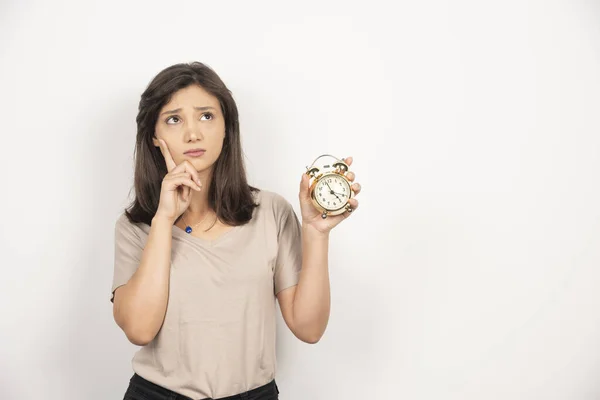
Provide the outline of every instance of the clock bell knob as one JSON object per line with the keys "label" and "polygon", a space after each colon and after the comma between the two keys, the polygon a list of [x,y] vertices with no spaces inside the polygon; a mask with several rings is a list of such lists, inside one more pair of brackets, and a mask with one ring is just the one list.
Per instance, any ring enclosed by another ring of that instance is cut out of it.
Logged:
{"label": "clock bell knob", "polygon": [[340,172],[344,173],[348,171],[348,165],[343,162],[337,162],[333,164],[333,167],[338,169]]}
{"label": "clock bell knob", "polygon": [[317,173],[319,172],[319,168],[315,167],[312,168],[308,169],[307,170],[306,174],[311,177],[314,178],[316,174]]}

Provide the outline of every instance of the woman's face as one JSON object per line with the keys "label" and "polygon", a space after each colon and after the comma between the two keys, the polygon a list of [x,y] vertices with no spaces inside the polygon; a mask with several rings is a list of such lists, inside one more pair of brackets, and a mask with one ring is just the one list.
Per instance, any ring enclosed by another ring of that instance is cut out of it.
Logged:
{"label": "woman's face", "polygon": [[[159,148],[158,138],[163,139],[166,143],[174,161],[178,165],[185,160],[189,160],[199,172],[210,168],[218,158],[222,150],[225,134],[225,122],[218,99],[198,85],[191,85],[174,93],[170,101],[160,110],[155,129],[156,138],[152,138],[154,145]],[[202,155],[185,154],[186,151],[199,148],[206,150]]]}

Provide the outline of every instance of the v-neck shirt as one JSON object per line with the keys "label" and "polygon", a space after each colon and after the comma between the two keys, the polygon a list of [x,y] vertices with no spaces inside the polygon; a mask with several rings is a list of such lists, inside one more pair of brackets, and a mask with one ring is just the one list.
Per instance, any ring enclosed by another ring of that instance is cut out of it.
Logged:
{"label": "v-neck shirt", "polygon": [[[302,264],[301,224],[291,204],[284,197],[274,192],[261,190],[253,193],[258,206],[254,211],[252,220],[244,225],[236,226],[212,240],[196,237],[173,225],[168,305],[163,324],[155,338],[137,351],[132,360],[133,369],[137,374],[154,383],[194,399],[219,398],[245,392],[268,383],[276,377],[276,293],[298,283]],[[143,223],[130,223],[123,212],[115,222],[114,276],[111,291],[127,283],[138,267],[151,227]]]}

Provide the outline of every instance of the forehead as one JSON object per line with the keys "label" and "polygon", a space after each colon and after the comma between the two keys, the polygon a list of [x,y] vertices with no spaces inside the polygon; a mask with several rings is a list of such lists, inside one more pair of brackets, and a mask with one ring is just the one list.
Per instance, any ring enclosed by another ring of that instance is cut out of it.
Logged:
{"label": "forehead", "polygon": [[163,106],[161,111],[174,109],[182,107],[198,107],[211,106],[220,109],[218,99],[199,85],[192,85],[179,90],[173,94],[169,102]]}

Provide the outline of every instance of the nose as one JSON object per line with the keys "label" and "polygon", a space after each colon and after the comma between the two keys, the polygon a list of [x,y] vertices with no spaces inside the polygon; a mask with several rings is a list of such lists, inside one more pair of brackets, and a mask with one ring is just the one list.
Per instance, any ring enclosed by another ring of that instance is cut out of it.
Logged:
{"label": "nose", "polygon": [[185,140],[188,141],[195,141],[201,139],[205,138],[204,137],[201,130],[200,124],[199,120],[198,122],[192,122],[187,124],[185,132]]}

